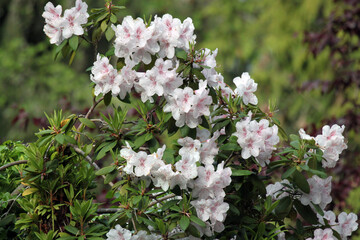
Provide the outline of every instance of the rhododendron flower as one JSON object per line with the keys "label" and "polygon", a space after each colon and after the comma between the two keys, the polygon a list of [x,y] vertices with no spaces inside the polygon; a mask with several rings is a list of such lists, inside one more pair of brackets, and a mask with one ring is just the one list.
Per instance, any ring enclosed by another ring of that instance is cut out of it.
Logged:
{"label": "rhododendron flower", "polygon": [[70,9],[66,9],[64,12],[64,17],[61,17],[62,7],[59,5],[55,7],[50,1],[45,5],[44,12],[42,15],[45,19],[45,23],[44,30],[45,34],[50,38],[50,43],[53,44],[60,45],[63,40],[69,38],[73,35],[81,35],[85,33],[81,25],[86,24],[88,20],[89,15],[87,12],[87,4],[81,0],[77,0],[74,7]]}
{"label": "rhododendron flower", "polygon": [[352,232],[357,230],[358,226],[357,219],[358,221],[358,218],[356,214],[352,213],[348,214],[344,212],[343,212],[339,214],[338,219],[338,225],[337,225],[333,228],[341,235],[342,239],[346,240],[348,236],[351,236]]}
{"label": "rhododendron flower", "polygon": [[107,240],[130,240],[132,235],[130,231],[121,227],[120,225],[116,225],[115,228],[116,229],[112,229],[105,235],[107,236]]}
{"label": "rhododendron flower", "polygon": [[242,97],[244,104],[246,105],[250,104],[257,105],[258,101],[257,97],[253,94],[257,89],[257,83],[255,83],[253,79],[251,79],[249,74],[247,72],[243,73],[241,77],[236,77],[233,81],[236,86],[235,93],[241,97]]}
{"label": "rhododendron flower", "polygon": [[333,231],[329,228],[325,229],[316,229],[314,232],[314,238],[308,238],[305,240],[336,240],[336,239],[333,235]]}
{"label": "rhododendron flower", "polygon": [[332,177],[330,175],[328,178],[324,179],[320,178],[316,174],[309,179],[307,180],[309,184],[310,188],[310,192],[309,194],[303,193],[303,194],[300,199],[301,203],[304,205],[309,205],[311,201],[312,203],[317,204],[323,209],[327,206],[326,205],[332,201],[332,199],[330,195],[331,191],[331,181]]}

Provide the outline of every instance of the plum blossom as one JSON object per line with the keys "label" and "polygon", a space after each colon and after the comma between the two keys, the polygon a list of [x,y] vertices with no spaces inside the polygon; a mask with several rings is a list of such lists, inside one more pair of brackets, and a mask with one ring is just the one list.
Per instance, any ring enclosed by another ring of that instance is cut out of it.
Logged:
{"label": "plum blossom", "polygon": [[60,45],[63,40],[69,38],[73,35],[80,35],[84,34],[84,29],[83,31],[82,25],[87,23],[89,15],[87,12],[87,4],[81,0],[77,0],[74,7],[70,9],[65,9],[63,18],[61,15],[62,13],[62,5],[55,6],[50,2],[45,5],[43,14],[42,15],[45,19],[44,31],[46,35],[50,38],[50,43],[53,44]]}
{"label": "plum blossom", "polygon": [[257,85],[247,72],[245,72],[240,76],[242,77],[237,77],[233,79],[234,84],[236,85],[235,94],[239,95],[243,100],[244,104],[246,105],[250,104],[257,105],[258,101],[257,97],[253,94],[257,89]]}
{"label": "plum blossom", "polygon": [[336,237],[333,236],[333,231],[329,228],[325,229],[316,229],[314,232],[314,238],[308,238],[305,240],[336,240]]}
{"label": "plum blossom", "polygon": [[119,224],[115,226],[115,229],[111,229],[106,235],[107,236],[107,240],[130,240],[132,235],[130,231],[126,229],[122,228]]}

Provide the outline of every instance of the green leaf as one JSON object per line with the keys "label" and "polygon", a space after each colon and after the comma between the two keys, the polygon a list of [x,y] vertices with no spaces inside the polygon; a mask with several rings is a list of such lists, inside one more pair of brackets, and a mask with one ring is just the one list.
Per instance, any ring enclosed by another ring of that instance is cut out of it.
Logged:
{"label": "green leaf", "polygon": [[289,213],[292,207],[292,203],[293,203],[292,199],[288,196],[283,198],[282,198],[279,203],[275,209],[275,213],[278,217],[282,219],[286,217]]}
{"label": "green leaf", "polygon": [[228,143],[227,143],[221,146],[220,149],[220,150],[231,151],[239,151],[241,150],[241,146],[240,148],[239,144],[235,143],[230,143],[232,142]]}
{"label": "green leaf", "polygon": [[187,59],[187,54],[184,50],[176,48],[176,52],[175,54],[177,58],[182,59],[186,61]]}
{"label": "green leaf", "polygon": [[95,172],[97,173],[94,173],[98,176],[100,175],[104,175],[109,173],[113,171],[115,168],[116,170],[116,166],[114,165],[110,165],[112,166],[108,166],[101,169]]}
{"label": "green leaf", "polygon": [[105,36],[107,40],[108,41],[110,42],[115,35],[115,34],[114,30],[110,27],[106,30],[105,35]]}
{"label": "green leaf", "polygon": [[175,205],[180,201],[178,200],[172,200],[165,202],[161,208],[162,211],[165,211]]}
{"label": "green leaf", "polygon": [[223,119],[225,120],[217,123],[216,123],[212,129],[212,132],[214,132],[223,128],[230,123],[230,119]]}
{"label": "green leaf", "polygon": [[190,223],[190,221],[188,217],[184,215],[183,215],[180,220],[179,223],[181,229],[185,231],[188,227]]}
{"label": "green leaf", "polygon": [[204,222],[199,218],[193,215],[191,215],[190,218],[190,220],[201,227],[206,227],[206,226],[205,222]]}
{"label": "green leaf", "polygon": [[55,139],[58,143],[63,144],[64,142],[64,135],[62,134],[57,134],[55,137]]}
{"label": "green leaf", "polygon": [[247,176],[253,174],[253,172],[248,170],[233,169],[231,170],[232,172],[232,176]]}
{"label": "green leaf", "polygon": [[102,32],[105,32],[108,26],[107,22],[105,19],[103,22],[102,20],[101,27],[100,25]]}
{"label": "green leaf", "polygon": [[96,128],[96,127],[95,123],[90,120],[86,118],[79,118],[79,121],[86,126],[90,128]]}
{"label": "green leaf", "polygon": [[109,93],[105,94],[104,98],[104,102],[105,106],[109,106],[111,102],[112,98],[112,95],[110,91]]}
{"label": "green leaf", "polygon": [[293,174],[293,180],[296,185],[304,192],[308,194],[309,192],[310,194],[310,187],[307,180],[303,175],[303,174],[296,170]]}
{"label": "green leaf", "polygon": [[307,206],[302,205],[300,201],[298,200],[294,200],[294,204],[297,211],[304,219],[304,220],[308,222],[308,223],[313,225],[318,223],[318,220],[316,215],[308,204]]}
{"label": "green leaf", "polygon": [[75,235],[78,235],[76,234],[80,233],[79,229],[77,229],[77,228],[70,225],[66,225],[68,226],[65,226],[65,230]]}
{"label": "green leaf", "polygon": [[110,20],[111,22],[115,24],[116,24],[118,19],[117,19],[116,15],[112,14],[111,13]]}
{"label": "green leaf", "polygon": [[294,173],[296,169],[296,167],[292,166],[294,167],[289,168],[286,172],[282,174],[281,178],[284,179],[286,179]]}
{"label": "green leaf", "polygon": [[79,42],[78,36],[74,36],[69,39],[69,44],[71,48],[75,51],[77,50]]}

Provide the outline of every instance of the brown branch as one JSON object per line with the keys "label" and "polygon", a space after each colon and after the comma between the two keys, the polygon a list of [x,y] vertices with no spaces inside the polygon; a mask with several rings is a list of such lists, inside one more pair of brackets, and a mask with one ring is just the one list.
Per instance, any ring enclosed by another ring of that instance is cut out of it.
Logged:
{"label": "brown branch", "polygon": [[15,165],[26,164],[27,162],[27,160],[19,160],[21,161],[17,161],[6,164],[0,167],[0,171],[1,171],[7,168]]}
{"label": "brown branch", "polygon": [[155,200],[151,202],[148,206],[149,207],[150,207],[162,201],[172,198],[176,196],[175,194],[170,194],[168,195],[163,197]]}
{"label": "brown branch", "polygon": [[[104,99],[104,96],[100,98],[100,99],[96,101],[96,96],[94,96],[93,100],[93,104],[90,108],[86,114],[84,118],[88,119],[91,114],[94,110],[97,105]],[[83,128],[84,124],[82,123],[80,123],[79,127],[77,129],[78,132],[81,132]],[[80,134],[78,134],[75,139],[76,140],[78,140],[80,138]]]}
{"label": "brown branch", "polygon": [[[84,157],[96,170],[100,170],[101,168],[94,162],[92,158],[91,158],[87,155],[86,155],[84,151],[83,151],[75,145],[73,144],[69,144],[69,146],[71,146],[74,150],[76,152]],[[112,187],[114,184],[111,182],[109,182],[109,185]],[[103,175],[101,176],[105,179],[106,177]]]}
{"label": "brown branch", "polygon": [[100,208],[96,210],[96,212],[101,214],[104,213],[114,213],[119,212],[125,210],[122,208]]}

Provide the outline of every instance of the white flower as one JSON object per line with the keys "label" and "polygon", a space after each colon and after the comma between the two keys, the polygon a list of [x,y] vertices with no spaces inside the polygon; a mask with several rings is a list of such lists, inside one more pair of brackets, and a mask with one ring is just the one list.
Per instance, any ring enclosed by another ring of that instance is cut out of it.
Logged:
{"label": "white flower", "polygon": [[325,229],[316,229],[314,232],[314,238],[308,238],[305,240],[336,240],[336,239],[333,235],[333,231],[329,228]]}
{"label": "white flower", "polygon": [[257,105],[258,101],[257,97],[253,94],[257,89],[257,83],[255,83],[253,79],[251,79],[249,74],[247,72],[243,73],[241,77],[237,77],[232,81],[234,82],[236,86],[235,93],[242,97],[244,104],[246,105],[250,104]]}
{"label": "white flower", "polygon": [[45,23],[44,30],[45,34],[50,38],[50,43],[58,45],[65,39],[69,38],[73,35],[83,35],[84,31],[81,25],[86,24],[89,16],[87,12],[87,4],[81,0],[77,0],[74,7],[70,9],[66,9],[64,12],[64,17],[61,17],[62,7],[59,5],[55,7],[50,1],[45,5],[44,12],[42,15],[45,19],[46,25]]}
{"label": "white flower", "polygon": [[285,191],[289,188],[285,185],[289,185],[290,184],[288,180],[286,179],[285,179],[280,182],[276,182],[275,184],[270,184],[266,186],[266,196],[271,196],[273,200],[277,200],[287,196],[290,195]]}
{"label": "white flower", "polygon": [[128,230],[123,228],[119,225],[117,225],[116,224],[115,229],[111,229],[106,235],[107,236],[107,240],[130,240],[131,238],[131,232]]}
{"label": "white flower", "polygon": [[323,209],[327,206],[326,205],[332,201],[332,199],[330,195],[331,191],[331,181],[332,177],[331,176],[325,179],[320,178],[316,175],[314,175],[314,176],[307,180],[309,184],[310,188],[310,192],[309,194],[303,193],[303,194],[300,199],[301,203],[304,205],[309,205],[311,201],[312,203],[317,204]]}
{"label": "white flower", "polygon": [[152,178],[153,182],[156,187],[160,187],[165,191],[167,191],[169,188],[171,179],[175,174],[172,169],[172,165],[171,164],[167,164],[167,165],[162,166],[158,169],[154,171],[151,172],[152,176],[153,176]]}
{"label": "white flower", "polygon": [[335,167],[336,163],[339,159],[339,156],[343,150],[347,148],[347,146],[344,141],[344,137],[342,134],[344,130],[345,126],[344,125],[341,127],[335,124],[330,129],[330,126],[326,125],[322,128],[322,134],[315,137],[315,142],[319,145],[320,149],[324,152],[323,155],[324,160],[322,162],[323,167],[327,168],[331,168]]}
{"label": "white flower", "polygon": [[348,214],[344,212],[343,212],[339,214],[338,219],[338,225],[333,228],[341,235],[342,239],[346,240],[348,236],[351,236],[352,232],[356,231],[358,227],[358,223],[357,222],[358,218],[356,214],[352,213]]}
{"label": "white flower", "polygon": [[122,76],[117,74],[117,70],[113,68],[113,66],[109,63],[109,59],[106,57],[101,57],[98,53],[97,57],[97,61],[95,61],[91,71],[90,79],[96,84],[94,93],[97,97],[100,93],[105,94],[111,91],[113,96],[114,95],[118,95],[120,92],[120,86],[122,82]]}

